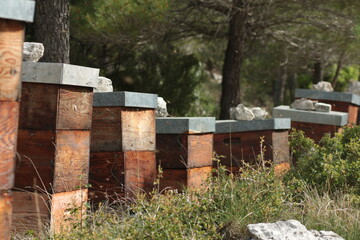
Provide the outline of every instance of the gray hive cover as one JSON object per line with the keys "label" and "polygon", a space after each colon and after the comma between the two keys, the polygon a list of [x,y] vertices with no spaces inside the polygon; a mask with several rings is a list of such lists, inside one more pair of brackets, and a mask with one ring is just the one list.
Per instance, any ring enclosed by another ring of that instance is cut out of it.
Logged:
{"label": "gray hive cover", "polygon": [[22,71],[22,82],[55,84],[88,87],[97,87],[98,83],[99,69],[92,68],[74,65],[61,63],[55,63],[33,62],[23,62]]}
{"label": "gray hive cover", "polygon": [[26,22],[32,22],[33,20],[35,8],[35,1],[29,0],[0,0],[0,18],[12,20],[14,20]]}
{"label": "gray hive cover", "polygon": [[273,118],[275,119],[253,120],[248,121],[244,120],[220,120],[216,121],[216,132],[214,133],[219,133],[242,132],[259,131],[270,130],[287,130],[291,129],[291,119],[289,118]]}
{"label": "gray hive cover", "polygon": [[215,117],[164,117],[156,119],[156,134],[181,134],[194,133],[192,134],[201,133],[211,133],[215,132]]}
{"label": "gray hive cover", "polygon": [[291,118],[291,121],[299,122],[314,123],[328,125],[339,126],[343,126],[347,124],[348,114],[343,112],[332,111],[327,113],[327,112],[306,111],[302,110],[292,109],[288,106],[281,105],[273,108],[273,117],[280,118]]}
{"label": "gray hive cover", "polygon": [[360,106],[360,95],[344,92],[325,92],[316,90],[302,89],[296,89],[295,92],[295,97],[298,98],[307,98],[319,100],[321,103],[321,100],[327,100],[332,101],[345,102]]}
{"label": "gray hive cover", "polygon": [[94,97],[93,106],[96,107],[113,107],[117,106],[124,107],[133,107],[144,108],[157,109],[157,94],[153,94],[133,92],[121,91],[119,92],[98,92],[94,93]]}

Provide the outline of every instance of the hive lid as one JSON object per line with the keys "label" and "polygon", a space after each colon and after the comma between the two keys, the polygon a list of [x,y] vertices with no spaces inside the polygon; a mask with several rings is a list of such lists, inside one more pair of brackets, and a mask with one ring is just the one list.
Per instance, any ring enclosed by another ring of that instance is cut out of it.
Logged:
{"label": "hive lid", "polygon": [[220,120],[216,121],[216,132],[214,133],[219,133],[242,132],[262,131],[267,130],[289,130],[291,127],[291,119],[289,118],[273,118],[275,119],[253,120],[249,121],[243,120]]}
{"label": "hive lid", "polygon": [[74,65],[61,63],[30,62],[23,62],[22,71],[22,82],[55,84],[88,87],[97,87],[99,74],[99,69],[92,68]]}
{"label": "hive lid", "polygon": [[211,133],[215,132],[215,117],[165,117],[161,118],[156,118],[156,134],[188,134],[207,133]]}
{"label": "hive lid", "polygon": [[328,125],[339,126],[343,126],[347,124],[348,117],[348,113],[334,111],[328,112],[324,112],[308,111],[302,110],[292,109],[288,106],[281,105],[273,108],[273,117],[280,118],[291,118],[291,121],[302,122],[321,124]]}
{"label": "hive lid", "polygon": [[33,22],[34,13],[35,9],[35,1],[29,0],[0,0],[0,18],[14,20],[28,22]]}
{"label": "hive lid", "polygon": [[120,91],[118,92],[98,92],[94,93],[94,97],[93,106],[96,107],[113,107],[117,106],[124,107],[132,107],[157,109],[157,94],[153,94],[134,92]]}
{"label": "hive lid", "polygon": [[318,101],[325,100],[334,101],[351,103],[355,105],[360,106],[360,95],[355,94],[346,92],[327,92],[315,90],[305,89],[296,89],[295,92],[295,97],[298,98],[306,98],[320,100]]}

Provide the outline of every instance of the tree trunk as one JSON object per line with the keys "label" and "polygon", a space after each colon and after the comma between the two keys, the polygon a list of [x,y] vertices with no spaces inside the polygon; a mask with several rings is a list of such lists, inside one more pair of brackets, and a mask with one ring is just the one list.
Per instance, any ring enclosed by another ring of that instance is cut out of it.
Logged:
{"label": "tree trunk", "polygon": [[240,76],[243,57],[244,46],[245,40],[245,26],[247,14],[246,9],[243,5],[244,5],[243,0],[233,0],[233,12],[232,17],[230,21],[230,26],[228,38],[228,42],[224,61],[223,70],[222,91],[221,100],[220,119],[229,119],[229,108],[238,105],[240,102]]}
{"label": "tree trunk", "polygon": [[276,79],[274,89],[274,105],[277,106],[281,104],[283,104],[284,100],[285,91],[285,87],[288,77],[288,73],[287,64],[282,65],[284,66],[280,66],[279,73],[279,77]]}
{"label": "tree trunk", "polygon": [[340,71],[342,67],[342,63],[345,52],[342,52],[339,58],[337,65],[336,71],[331,83],[334,89],[336,87],[337,81]]}
{"label": "tree trunk", "polygon": [[44,44],[45,49],[44,56],[39,60],[42,62],[55,62],[68,63],[70,62],[69,55],[70,51],[69,34],[69,0],[36,0],[35,22],[35,37],[36,41]]}
{"label": "tree trunk", "polygon": [[316,84],[320,82],[321,80],[322,82],[322,64],[320,60],[318,60],[314,63],[313,70],[313,84]]}

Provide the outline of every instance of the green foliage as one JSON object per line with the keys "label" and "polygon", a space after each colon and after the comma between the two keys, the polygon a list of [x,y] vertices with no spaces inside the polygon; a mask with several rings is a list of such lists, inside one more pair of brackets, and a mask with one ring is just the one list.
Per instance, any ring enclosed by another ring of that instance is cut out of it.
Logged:
{"label": "green foliage", "polygon": [[[351,66],[346,66],[342,68],[341,69],[337,80],[336,85],[334,90],[342,92],[347,90],[347,87],[350,81],[353,80],[357,80],[359,76],[359,65],[349,65]],[[335,75],[336,67],[338,67],[334,64],[333,64],[330,69],[327,73],[329,76],[333,76]]]}
{"label": "green foliage", "polygon": [[305,137],[302,131],[294,131],[291,135],[290,147],[291,147],[296,167],[290,171],[286,178],[290,182],[296,182],[303,181],[311,186],[323,191],[328,191],[333,192],[345,189],[350,187],[356,194],[360,194],[360,126],[355,126],[351,128],[346,128],[342,134],[337,134],[334,138],[327,135],[323,137],[319,144],[315,144],[313,140]]}

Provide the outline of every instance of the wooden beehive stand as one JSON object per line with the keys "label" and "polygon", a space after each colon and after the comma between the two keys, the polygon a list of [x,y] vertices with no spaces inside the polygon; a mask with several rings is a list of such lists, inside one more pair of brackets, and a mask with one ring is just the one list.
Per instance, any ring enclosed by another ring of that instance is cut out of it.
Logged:
{"label": "wooden beehive stand", "polygon": [[326,133],[330,133],[333,137],[334,133],[342,131],[342,128],[348,124],[348,113],[334,111],[328,112],[305,111],[303,110],[292,109],[288,106],[282,106],[284,105],[273,108],[273,117],[284,118],[291,118],[291,126],[296,129],[304,131],[305,135],[313,140],[318,143]]}
{"label": "wooden beehive stand", "polygon": [[160,189],[164,189],[168,188],[181,190],[183,186],[189,187],[195,189],[200,188],[204,180],[208,177],[212,169],[213,134],[215,130],[215,118],[211,117],[187,118],[175,118],[157,118],[156,120],[157,166],[161,167],[163,172],[160,181]]}
{"label": "wooden beehive stand", "polygon": [[37,63],[23,62],[21,99],[19,127],[17,146],[20,159],[15,171],[13,226],[14,231],[33,230],[38,231],[45,222],[49,222],[52,232],[58,232],[66,229],[67,218],[78,218],[78,215],[73,216],[69,213],[69,209],[78,208],[81,216],[83,202],[87,200],[87,194],[86,185],[88,181],[91,119],[92,115],[93,89],[97,85],[99,70],[91,68],[59,63]]}
{"label": "wooden beehive stand", "polygon": [[[243,162],[254,165],[259,157],[263,157],[266,161],[271,160],[275,165],[275,172],[282,172],[290,167],[290,162],[288,138],[288,133],[291,127],[290,119],[284,118],[274,118],[276,119],[254,120],[250,121],[222,120],[216,121],[216,131],[214,135],[214,150],[220,157],[220,164],[227,167],[231,172],[236,173],[243,166]],[[260,143],[262,136],[264,141],[261,146]],[[214,162],[214,167],[216,167],[217,162]]]}
{"label": "wooden beehive stand", "polygon": [[316,90],[302,89],[295,89],[295,98],[305,98],[318,101],[320,102],[327,103],[332,105],[332,110],[335,111],[344,112],[348,113],[348,124],[360,124],[360,95],[344,92],[325,92]]}
{"label": "wooden beehive stand", "polygon": [[14,171],[19,112],[21,81],[20,82],[22,59],[22,55],[25,27],[25,22],[32,22],[34,13],[35,5],[35,1],[19,0],[0,0],[0,239],[10,239],[12,204],[12,196],[10,190],[13,186],[14,180]]}
{"label": "wooden beehive stand", "polygon": [[90,169],[89,180],[91,187],[89,190],[89,198],[95,203],[104,200],[115,201],[123,197],[134,198],[138,192],[148,192],[153,189],[156,176],[155,143],[155,110],[157,106],[157,95],[132,92],[110,92],[108,93],[95,93],[94,97],[91,142]]}

